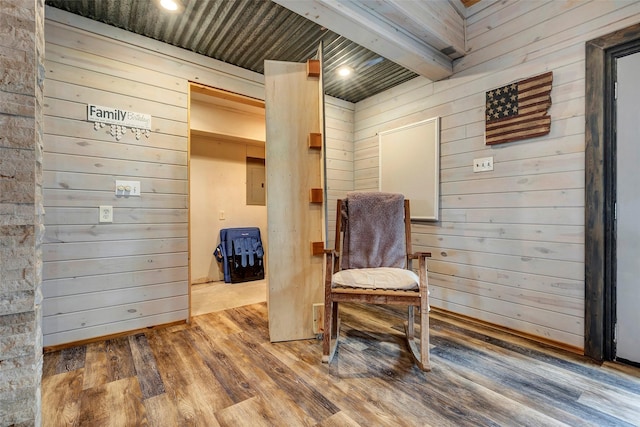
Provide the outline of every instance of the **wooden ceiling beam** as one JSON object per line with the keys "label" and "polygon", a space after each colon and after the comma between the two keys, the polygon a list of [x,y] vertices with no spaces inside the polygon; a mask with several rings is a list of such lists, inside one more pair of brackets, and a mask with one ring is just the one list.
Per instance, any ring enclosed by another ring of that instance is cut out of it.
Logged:
{"label": "wooden ceiling beam", "polygon": [[465,23],[464,19],[449,0],[412,1],[402,0],[385,0],[373,4],[366,2],[362,3],[374,8],[375,12],[421,41],[429,45],[452,59],[456,59],[465,55]]}
{"label": "wooden ceiling beam", "polygon": [[[390,19],[375,10],[368,7],[366,2],[328,0],[313,0],[309,1],[289,0],[274,0],[280,5],[342,36],[418,74],[435,81],[448,77],[453,73],[452,59],[417,36],[411,33],[400,24],[394,23],[395,18]],[[399,13],[403,13],[391,2],[386,4]]]}

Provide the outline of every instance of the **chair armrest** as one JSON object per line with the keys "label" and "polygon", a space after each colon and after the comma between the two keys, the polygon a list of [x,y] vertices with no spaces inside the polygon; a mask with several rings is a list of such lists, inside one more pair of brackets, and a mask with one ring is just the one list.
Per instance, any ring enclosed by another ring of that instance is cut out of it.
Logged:
{"label": "chair armrest", "polygon": [[324,249],[324,253],[327,255],[334,257],[338,257],[340,255],[333,249]]}
{"label": "chair armrest", "polygon": [[330,284],[331,279],[330,279],[333,274],[339,269],[339,260],[340,254],[334,249],[324,249],[325,258],[326,264],[326,272],[327,278]]}
{"label": "chair armrest", "polygon": [[410,255],[410,259],[415,259],[431,257],[431,252],[416,252]]}

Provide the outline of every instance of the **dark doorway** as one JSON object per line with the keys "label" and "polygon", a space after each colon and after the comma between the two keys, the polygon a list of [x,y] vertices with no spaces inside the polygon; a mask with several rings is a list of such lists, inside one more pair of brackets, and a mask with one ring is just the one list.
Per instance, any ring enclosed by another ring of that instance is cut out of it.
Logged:
{"label": "dark doorway", "polygon": [[585,207],[585,354],[598,360],[613,360],[615,356],[616,286],[616,235],[615,222],[616,184],[615,170],[616,164],[616,124],[615,91],[616,59],[640,51],[640,24],[638,24],[587,42],[586,47],[586,110],[585,151]]}

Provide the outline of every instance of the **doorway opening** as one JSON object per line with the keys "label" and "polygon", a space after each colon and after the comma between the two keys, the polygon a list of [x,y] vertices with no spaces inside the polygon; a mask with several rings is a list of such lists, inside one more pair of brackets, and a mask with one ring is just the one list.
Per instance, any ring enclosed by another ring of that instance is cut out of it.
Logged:
{"label": "doorway opening", "polygon": [[616,174],[616,141],[617,135],[616,122],[615,83],[617,59],[640,51],[640,23],[624,29],[587,42],[586,47],[586,118],[585,141],[585,284],[585,354],[597,360],[616,360],[616,333],[615,328],[617,320],[616,291]]}
{"label": "doorway opening", "polygon": [[220,243],[220,230],[243,227],[254,227],[259,229],[263,248],[267,248],[266,235],[267,216],[266,209],[265,154],[265,110],[263,101],[190,82],[189,111],[189,243],[189,271],[190,317],[235,307],[266,301],[266,279],[248,280],[237,283],[225,274],[224,262],[219,261],[214,253]]}

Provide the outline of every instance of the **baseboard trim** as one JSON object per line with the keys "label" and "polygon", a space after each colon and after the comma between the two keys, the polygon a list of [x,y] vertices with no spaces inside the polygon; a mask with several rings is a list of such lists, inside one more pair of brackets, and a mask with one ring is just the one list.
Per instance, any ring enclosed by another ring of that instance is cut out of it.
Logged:
{"label": "baseboard trim", "polygon": [[568,351],[575,354],[584,355],[584,350],[581,348],[572,346],[561,342],[548,339],[536,335],[523,332],[489,322],[481,320],[468,316],[432,306],[431,309],[431,313],[438,314],[446,317],[458,319],[462,321],[474,323],[480,326],[496,330],[500,332],[507,333],[512,335],[556,348]]}
{"label": "baseboard trim", "polygon": [[68,343],[51,346],[43,347],[43,353],[48,353],[66,349],[68,348],[85,345],[92,343],[138,334],[152,330],[165,328],[188,323],[186,320],[178,320],[180,321],[171,322],[159,325],[121,332],[113,334],[105,335],[84,340],[81,340]]}

